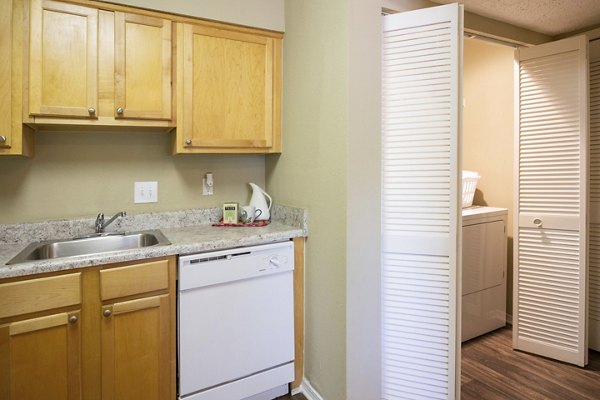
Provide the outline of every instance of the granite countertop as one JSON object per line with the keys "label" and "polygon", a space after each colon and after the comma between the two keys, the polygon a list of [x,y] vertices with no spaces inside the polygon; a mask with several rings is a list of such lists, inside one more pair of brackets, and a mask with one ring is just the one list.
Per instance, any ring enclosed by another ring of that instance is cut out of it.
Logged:
{"label": "granite countertop", "polygon": [[93,220],[87,219],[53,221],[10,225],[0,225],[0,279],[43,273],[62,271],[112,263],[147,259],[182,254],[186,254],[276,242],[291,238],[307,236],[307,209],[282,206],[274,206],[272,213],[272,223],[263,227],[213,227],[212,223],[217,222],[220,217],[220,209],[200,209],[169,212],[140,214],[124,218],[115,223],[107,232],[125,232],[152,229],[160,229],[172,245],[150,247],[82,256],[60,258],[28,262],[10,265],[5,264],[33,241],[67,238],[86,235],[93,226]]}

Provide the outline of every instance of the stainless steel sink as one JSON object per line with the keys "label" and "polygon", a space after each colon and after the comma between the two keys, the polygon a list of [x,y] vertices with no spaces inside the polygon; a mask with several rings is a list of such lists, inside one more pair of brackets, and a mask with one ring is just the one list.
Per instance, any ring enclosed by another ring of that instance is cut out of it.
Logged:
{"label": "stainless steel sink", "polygon": [[97,234],[85,237],[69,239],[50,240],[32,243],[6,264],[8,265],[31,261],[85,255],[124,250],[136,249],[145,247],[167,245],[171,244],[159,229],[127,233],[108,233]]}

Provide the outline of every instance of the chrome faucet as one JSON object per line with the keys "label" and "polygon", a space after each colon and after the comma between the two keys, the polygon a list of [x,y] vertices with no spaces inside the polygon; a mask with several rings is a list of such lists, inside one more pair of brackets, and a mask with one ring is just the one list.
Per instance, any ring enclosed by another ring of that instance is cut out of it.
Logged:
{"label": "chrome faucet", "polygon": [[95,227],[96,233],[103,233],[105,228],[113,222],[119,217],[124,217],[127,215],[125,211],[120,211],[122,212],[117,213],[106,222],[105,223],[104,214],[100,212],[97,216],[95,223]]}

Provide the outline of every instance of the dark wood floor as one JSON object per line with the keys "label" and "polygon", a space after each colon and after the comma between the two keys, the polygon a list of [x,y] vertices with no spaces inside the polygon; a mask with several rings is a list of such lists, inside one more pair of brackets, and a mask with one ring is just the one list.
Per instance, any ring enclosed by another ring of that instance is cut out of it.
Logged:
{"label": "dark wood floor", "polygon": [[489,400],[504,399],[517,400],[533,400],[537,399],[558,400],[600,400],[600,353],[591,350],[589,356],[589,364],[585,369],[521,352],[512,350],[512,329],[507,327],[464,343],[462,349],[462,400],[482,399]]}
{"label": "dark wood floor", "polygon": [[[588,367],[583,368],[518,351],[512,350],[512,329],[507,327],[464,343],[462,349],[461,400],[600,400],[600,352],[590,351]],[[307,400],[303,393],[292,396],[284,396],[277,400]]]}
{"label": "dark wood floor", "polygon": [[293,396],[288,395],[279,397],[276,399],[274,400],[307,400],[307,398],[301,393],[300,393]]}

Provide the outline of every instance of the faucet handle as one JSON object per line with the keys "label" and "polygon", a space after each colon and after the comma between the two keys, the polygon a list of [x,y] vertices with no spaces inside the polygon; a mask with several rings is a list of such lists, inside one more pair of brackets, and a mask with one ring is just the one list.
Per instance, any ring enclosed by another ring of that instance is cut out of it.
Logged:
{"label": "faucet handle", "polygon": [[95,221],[95,232],[97,233],[101,233],[104,227],[104,215],[102,212],[98,214]]}

